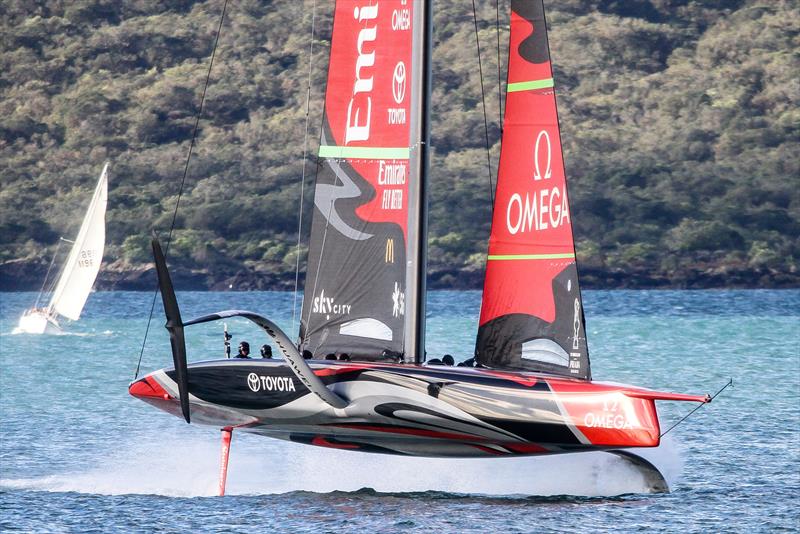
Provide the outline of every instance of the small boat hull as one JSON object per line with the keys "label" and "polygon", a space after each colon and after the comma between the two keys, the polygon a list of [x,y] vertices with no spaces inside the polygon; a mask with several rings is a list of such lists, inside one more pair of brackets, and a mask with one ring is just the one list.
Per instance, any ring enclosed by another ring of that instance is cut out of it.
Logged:
{"label": "small boat hull", "polygon": [[[704,401],[705,397],[657,393],[630,386],[568,379],[523,372],[510,372],[461,367],[353,363],[333,361],[308,361],[313,371],[334,392],[350,402],[341,410],[326,404],[304,386],[285,362],[278,360],[233,360],[194,363],[187,368],[192,422],[222,428],[234,428],[275,438],[333,448],[428,457],[522,456],[637,447],[656,447],[661,439],[655,399]],[[131,383],[129,393],[167,412],[182,416],[174,370],[159,370]]]}
{"label": "small boat hull", "polygon": [[61,334],[62,330],[54,317],[41,310],[27,310],[20,318],[19,324],[12,333],[41,334]]}

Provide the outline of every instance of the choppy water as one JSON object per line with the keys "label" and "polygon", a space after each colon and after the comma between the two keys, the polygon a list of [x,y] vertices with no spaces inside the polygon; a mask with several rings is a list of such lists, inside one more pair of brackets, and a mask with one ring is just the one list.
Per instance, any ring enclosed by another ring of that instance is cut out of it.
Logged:
{"label": "choppy water", "polygon": [[[219,438],[217,430],[189,425],[128,396],[126,388],[134,373],[152,296],[144,293],[93,293],[83,318],[63,336],[10,335],[19,315],[34,300],[34,294],[0,294],[0,531],[46,532],[299,531],[399,532],[404,531],[511,532],[660,530],[689,532],[728,531],[796,531],[800,516],[800,291],[635,291],[589,292],[584,296],[594,377],[679,392],[711,393],[733,376],[736,385],[671,433],[649,457],[666,472],[674,491],[664,495],[642,494],[642,481],[622,463],[604,454],[567,455],[551,458],[472,460],[411,459],[323,449],[234,434],[227,498],[216,498]],[[480,294],[474,292],[434,292],[429,298],[428,355],[450,352],[465,359],[472,350]],[[276,293],[183,293],[179,295],[185,317],[228,308],[252,309],[275,318],[290,332],[292,295]],[[221,325],[202,325],[189,332],[190,359],[205,359],[222,351]],[[158,314],[143,357],[142,372],[170,365],[168,341]],[[664,428],[692,407],[682,403],[659,403]],[[235,337],[261,345],[261,334],[247,323],[235,321],[230,325]]]}

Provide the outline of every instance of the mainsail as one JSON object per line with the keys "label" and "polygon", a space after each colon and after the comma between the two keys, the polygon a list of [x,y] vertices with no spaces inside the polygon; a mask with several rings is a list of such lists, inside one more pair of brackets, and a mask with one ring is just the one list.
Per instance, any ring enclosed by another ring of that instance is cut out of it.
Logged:
{"label": "mainsail", "polygon": [[406,333],[407,297],[415,301],[424,282],[407,276],[408,262],[418,262],[410,242],[418,239],[420,229],[420,159],[422,135],[420,126],[423,92],[419,79],[423,30],[417,22],[422,3],[405,0],[340,0],[336,1],[319,159],[300,334],[301,348],[321,357],[329,353],[346,353],[353,359],[367,360],[399,357],[406,352],[404,337]]}
{"label": "mainsail", "polygon": [[591,378],[581,295],[579,288],[571,220],[543,4],[542,0],[512,0],[507,93],[501,154],[476,352],[477,363],[491,367],[540,371],[586,379]]}
{"label": "mainsail", "polygon": [[99,271],[104,250],[105,234],[105,216],[107,200],[107,176],[108,164],[106,162],[96,187],[92,199],[77,236],[62,271],[49,304],[48,309],[72,320],[78,320]]}

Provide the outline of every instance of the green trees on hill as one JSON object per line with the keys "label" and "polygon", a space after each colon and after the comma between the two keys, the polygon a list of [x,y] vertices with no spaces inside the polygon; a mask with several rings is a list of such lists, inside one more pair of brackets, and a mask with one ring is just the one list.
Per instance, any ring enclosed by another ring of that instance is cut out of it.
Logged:
{"label": "green trees on hill", "polygon": [[[669,278],[675,271],[745,269],[793,273],[800,256],[800,164],[798,154],[798,33],[800,14],[789,0],[570,0],[546,3],[579,259],[584,267],[602,270],[644,270]],[[77,0],[67,3],[38,0],[11,0],[0,6],[0,185],[0,261],[47,256],[58,236],[74,234],[103,161],[111,160],[106,262],[121,270],[148,261],[149,231],[169,228],[222,3],[217,1]],[[243,270],[277,274],[294,272],[300,180],[305,169],[307,210],[316,163],[302,154],[315,154],[325,85],[332,2],[317,2],[308,138],[304,144],[312,3],[241,0],[229,5],[177,222],[172,260],[188,268],[204,268],[219,276]],[[481,91],[470,2],[436,2],[431,180],[430,269],[445,272],[479,272],[483,264],[491,213]],[[493,178],[499,153],[498,68],[494,2],[482,2],[478,12]],[[501,21],[500,72],[504,76],[507,21]]]}

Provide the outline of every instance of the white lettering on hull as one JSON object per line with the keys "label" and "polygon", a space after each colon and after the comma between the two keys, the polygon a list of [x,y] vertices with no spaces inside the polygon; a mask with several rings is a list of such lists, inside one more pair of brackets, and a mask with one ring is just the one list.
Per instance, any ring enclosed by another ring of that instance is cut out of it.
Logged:
{"label": "white lettering on hull", "polygon": [[255,373],[249,373],[247,380],[248,387],[254,392],[265,391],[291,392],[296,391],[294,380],[290,377],[278,377],[259,375]]}
{"label": "white lettering on hull", "polygon": [[603,409],[602,413],[598,415],[593,412],[588,412],[584,417],[584,426],[591,428],[603,428],[620,430],[627,429],[633,429],[632,425],[624,414],[620,413],[618,400],[614,398],[603,398]]}
{"label": "white lettering on hull", "polygon": [[613,414],[605,413],[599,416],[589,411],[584,418],[584,426],[591,428],[604,428],[621,430],[626,429],[630,429],[633,427],[624,416],[619,414]]}

